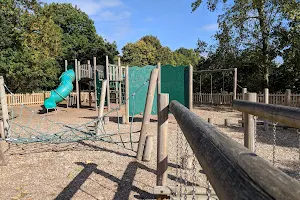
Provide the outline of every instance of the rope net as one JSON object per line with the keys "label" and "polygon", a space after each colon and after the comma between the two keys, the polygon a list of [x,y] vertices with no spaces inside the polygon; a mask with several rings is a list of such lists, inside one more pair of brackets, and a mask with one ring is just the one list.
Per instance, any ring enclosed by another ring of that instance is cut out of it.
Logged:
{"label": "rope net", "polygon": [[[105,114],[100,118],[96,117],[82,124],[79,119],[77,124],[75,119],[74,124],[64,123],[63,120],[59,121],[53,120],[53,117],[40,111],[32,110],[32,108],[21,103],[20,99],[17,99],[13,93],[9,89],[5,84],[5,90],[13,96],[13,102],[22,104],[19,106],[13,106],[9,108],[10,112],[9,114],[8,127],[6,138],[7,142],[20,144],[25,143],[63,143],[76,142],[84,140],[99,141],[111,142],[124,147],[126,143],[121,135],[130,134],[130,149],[133,150],[133,141],[132,139],[134,115],[131,116],[130,131],[125,131],[128,127],[121,127],[120,113],[120,109],[128,100],[135,102],[135,96],[141,88],[145,87],[149,82],[149,78],[127,99],[123,99],[122,103],[118,105],[109,112]],[[104,118],[112,115],[117,117],[117,128],[111,129],[112,128],[107,128],[104,122]],[[56,113],[55,118],[59,118],[59,113]],[[5,96],[0,98],[6,98]],[[134,113],[134,108],[132,112]]]}

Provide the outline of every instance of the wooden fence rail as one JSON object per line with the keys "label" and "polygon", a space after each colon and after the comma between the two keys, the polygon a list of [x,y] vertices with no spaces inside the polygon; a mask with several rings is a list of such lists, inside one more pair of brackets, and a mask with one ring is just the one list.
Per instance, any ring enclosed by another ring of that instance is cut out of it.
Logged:
{"label": "wooden fence rail", "polygon": [[174,116],[196,157],[203,169],[209,181],[212,185],[219,199],[288,199],[293,200],[299,199],[300,193],[300,183],[273,166],[269,163],[222,133],[213,126],[185,107],[176,101],[172,101],[169,106],[170,111]]}
{"label": "wooden fence rail", "polygon": [[[34,93],[28,94],[30,93],[24,94],[7,94],[7,102],[8,106],[12,106],[29,105],[41,105],[45,102],[43,101],[50,96],[50,92],[46,91],[48,92],[40,93]],[[81,101],[84,102],[88,102],[89,98],[89,92],[81,92]],[[76,93],[74,92],[72,92],[70,96],[71,99],[69,104],[75,104],[76,102]],[[94,100],[94,93],[91,93],[92,99],[93,102]]]}
{"label": "wooden fence rail", "polygon": [[[233,94],[231,93],[227,94],[215,93],[212,94],[208,93],[201,93],[203,94],[198,93],[194,93],[193,99],[195,104],[196,103],[207,104],[224,105],[228,105],[232,104],[233,100]],[[282,105],[286,105],[286,94],[269,94],[269,104]],[[296,107],[300,107],[300,94],[291,94],[291,99],[290,106]],[[264,103],[264,94],[257,94],[257,102],[262,103]],[[242,100],[242,94],[237,94],[237,100]]]}

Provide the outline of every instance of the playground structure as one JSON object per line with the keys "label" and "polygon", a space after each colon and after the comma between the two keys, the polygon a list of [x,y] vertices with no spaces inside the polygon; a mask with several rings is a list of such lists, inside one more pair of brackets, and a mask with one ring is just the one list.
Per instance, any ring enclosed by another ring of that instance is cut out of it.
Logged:
{"label": "playground structure", "polygon": [[[165,94],[169,86],[163,85],[164,81],[168,82],[165,77],[166,71],[159,65],[147,71],[152,74],[149,80],[149,73],[146,81],[142,80],[136,90],[129,91],[129,97],[125,100],[134,103],[140,93],[145,99],[143,109],[143,119],[137,147],[137,159],[147,161],[151,159],[154,135],[148,134],[151,113],[158,113],[157,134],[157,180],[153,193],[159,198],[170,197],[174,199],[179,198],[210,199],[241,199],[245,198],[254,199],[264,198],[269,199],[297,199],[299,195],[299,183],[266,162],[254,153],[256,124],[254,118],[245,113],[251,113],[267,119],[284,123],[292,127],[299,128],[297,123],[300,119],[298,109],[283,107],[281,112],[275,112],[280,108],[269,105],[255,104],[249,102],[233,100],[233,108],[244,111],[245,145],[249,150],[225,136],[213,126],[193,113],[192,98],[181,99],[182,95],[178,95],[183,103],[174,100],[173,94]],[[105,85],[109,81],[103,81],[98,107],[98,118],[85,124],[69,127],[65,124],[54,124],[61,132],[61,127],[66,128],[63,134],[73,133],[69,142],[81,140],[102,140],[106,142],[116,142],[114,137],[119,137],[124,147],[120,131],[114,134],[107,134],[104,129],[105,119],[108,115],[103,113],[105,94],[112,94],[105,91]],[[173,114],[178,124],[177,138],[181,138],[177,150],[177,170],[184,175],[176,178],[178,184],[173,187],[168,185],[167,180],[169,164],[168,159],[168,141],[169,111]],[[193,174],[192,179],[200,174],[196,171],[196,158],[200,164],[209,182],[206,187],[199,187],[194,179],[188,185],[187,174]],[[184,97],[192,95],[192,66],[177,69],[188,73],[183,73],[187,79],[180,79],[184,84],[188,79],[188,90],[184,90]],[[39,141],[46,142],[60,142],[67,141],[60,138],[64,136],[55,130],[54,137],[48,138],[41,135],[35,137],[31,142]],[[130,73],[125,71],[125,80],[130,81]],[[90,130],[90,125],[96,123],[94,130]],[[1,98],[1,104],[5,105],[5,98]],[[3,122],[10,122],[4,115]],[[140,111],[132,110],[133,116]],[[4,125],[7,129],[11,129],[10,124]],[[79,136],[77,132],[84,133],[84,136]],[[4,87],[0,87],[0,92],[4,90]],[[184,137],[188,141],[183,143]],[[245,92],[244,99],[248,98]],[[113,111],[118,112],[118,107]],[[152,108],[156,102],[156,108]],[[147,96],[143,91],[147,91]]]}

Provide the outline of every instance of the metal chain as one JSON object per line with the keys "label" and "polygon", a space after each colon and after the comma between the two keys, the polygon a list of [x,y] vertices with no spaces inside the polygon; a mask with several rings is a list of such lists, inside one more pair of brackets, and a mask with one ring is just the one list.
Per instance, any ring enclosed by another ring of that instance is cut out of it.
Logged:
{"label": "metal chain", "polygon": [[273,166],[275,166],[276,152],[276,130],[277,122],[275,123],[273,123],[273,153],[272,151],[273,157],[273,161],[272,159],[273,162]]}
{"label": "metal chain", "polygon": [[180,140],[179,142],[180,137],[180,133],[179,128],[180,130],[178,123],[177,125],[176,140],[176,165],[177,163],[176,172],[176,187],[175,196],[179,195],[178,194],[177,190],[179,179],[178,175],[179,173],[180,160],[179,153],[179,148],[180,142],[179,144]]}
{"label": "metal chain", "polygon": [[192,185],[192,200],[196,200],[196,189],[195,191],[196,183],[196,159],[194,153],[193,155],[193,162],[192,160],[193,167],[192,182],[193,182]]}
{"label": "metal chain", "polygon": [[[300,166],[300,131],[297,129],[297,133],[298,133],[298,154],[299,154],[299,158],[298,158],[299,160],[298,160],[299,161],[299,166]],[[300,173],[300,172],[299,172]],[[300,174],[299,175],[300,175]]]}
{"label": "metal chain", "polygon": [[253,116],[254,120],[254,153],[256,153],[257,145],[257,116]]}
{"label": "metal chain", "polygon": [[210,198],[211,196],[211,186],[209,181],[206,175],[207,189],[206,191],[207,195],[207,200],[208,200],[212,199]]}
{"label": "metal chain", "polygon": [[[183,166],[181,161],[180,166],[179,174],[180,178],[179,192],[180,200],[182,197],[182,185],[183,175],[182,170]],[[180,132],[180,138],[179,136],[180,142],[180,158],[182,158],[183,146],[183,135],[181,131]]]}
{"label": "metal chain", "polygon": [[185,168],[184,170],[185,174],[184,181],[184,199],[187,200],[187,187],[188,171],[188,143],[186,139],[185,141],[185,153],[184,155],[185,159],[183,164],[185,164]]}

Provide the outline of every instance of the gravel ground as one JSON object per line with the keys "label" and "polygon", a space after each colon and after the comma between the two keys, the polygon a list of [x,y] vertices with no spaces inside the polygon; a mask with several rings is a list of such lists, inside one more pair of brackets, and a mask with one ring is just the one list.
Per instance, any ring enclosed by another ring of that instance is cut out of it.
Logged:
{"label": "gravel ground", "polygon": [[[61,144],[9,144],[4,145],[5,155],[9,165],[0,167],[0,199],[22,199],[26,200],[71,199],[153,199],[153,187],[156,183],[156,147],[154,147],[151,162],[138,162],[135,158],[142,116],[137,116],[132,125],[119,125],[120,132],[125,143],[125,148],[120,142],[119,136],[111,137],[117,144],[99,141],[84,141]],[[32,118],[30,112],[23,112],[21,117],[14,119],[20,124],[27,125],[38,130],[43,131],[51,129],[50,134],[58,131],[61,126],[54,123],[47,128],[41,116],[54,121],[69,124],[77,124],[86,123],[96,118],[96,113],[93,109],[85,108],[78,110],[74,108],[67,109],[62,107],[56,112],[37,115]],[[299,180],[299,142],[296,130],[276,127],[276,166],[291,176]],[[187,183],[196,182],[201,187],[207,187],[205,176],[198,164],[196,172],[197,180],[193,180],[190,176],[194,172],[189,170],[186,175],[183,170],[178,170],[179,160],[177,154],[183,152],[185,147],[177,143],[177,123],[170,114],[169,133],[169,154],[168,185],[175,185],[179,183],[183,183],[187,174]],[[214,123],[217,128],[239,143],[243,144],[243,130],[238,123],[242,114],[225,107],[195,107],[194,112],[204,119],[213,118]],[[271,126],[269,133],[263,131],[262,127],[258,125],[257,136],[257,154],[272,163],[273,130]],[[116,113],[111,113],[110,122],[105,125],[105,130],[110,133],[115,132],[118,128]],[[149,130],[150,134],[156,134],[157,119],[153,115]],[[230,119],[232,124],[229,128],[224,126],[224,118]],[[131,151],[130,137],[130,127],[132,131],[133,149]],[[31,109],[38,113],[39,107],[34,106]],[[30,118],[32,122],[28,122]]]}

